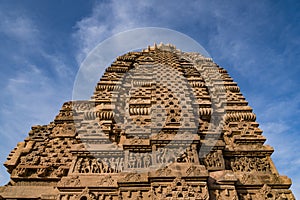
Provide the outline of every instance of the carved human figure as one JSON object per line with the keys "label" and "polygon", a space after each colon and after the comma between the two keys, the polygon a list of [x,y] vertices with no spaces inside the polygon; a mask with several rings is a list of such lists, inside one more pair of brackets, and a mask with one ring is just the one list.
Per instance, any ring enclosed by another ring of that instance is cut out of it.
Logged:
{"label": "carved human figure", "polygon": [[116,168],[117,164],[114,157],[113,157],[109,159],[110,167],[111,172],[110,170],[111,174],[112,173],[116,172],[117,166]]}
{"label": "carved human figure", "polygon": [[164,157],[165,159],[165,163],[171,163],[172,161],[173,155],[172,157],[173,153],[173,150],[169,148],[165,148],[165,152]]}
{"label": "carved human figure", "polygon": [[168,194],[172,194],[172,189],[171,185],[168,185],[166,189],[166,193]]}
{"label": "carved human figure", "polygon": [[48,169],[45,168],[38,168],[37,171],[37,175],[40,177],[44,176],[46,174],[46,170]]}
{"label": "carved human figure", "polygon": [[121,192],[119,189],[118,194],[118,200],[123,200],[122,190]]}
{"label": "carved human figure", "polygon": [[231,161],[231,166],[234,172],[235,171],[241,171],[241,167],[240,169],[241,166],[238,164],[237,159]]}
{"label": "carved human figure", "polygon": [[17,168],[16,173],[17,176],[25,176],[27,171],[26,168]]}
{"label": "carved human figure", "polygon": [[189,148],[187,151],[187,162],[191,163],[194,162],[194,156],[192,148]]}
{"label": "carved human figure", "polygon": [[26,162],[27,164],[32,163],[33,157],[33,155],[31,154],[27,154],[26,157]]}
{"label": "carved human figure", "polygon": [[69,200],[69,195],[62,195],[64,196],[60,196],[60,200]]}
{"label": "carved human figure", "polygon": [[163,152],[163,148],[158,148],[157,153],[157,158],[156,162],[158,163],[162,163],[162,159],[161,159]]}
{"label": "carved human figure", "polygon": [[104,173],[103,170],[103,164],[100,158],[95,159],[97,160],[99,171],[99,173]]}
{"label": "carved human figure", "polygon": [[168,151],[169,153],[168,148],[162,148],[161,162],[159,163],[167,163],[168,161]]}
{"label": "carved human figure", "polygon": [[260,160],[262,161],[259,163],[259,168],[262,170],[260,171],[264,171],[269,172],[270,170],[270,165],[267,159],[268,158],[264,158]]}
{"label": "carved human figure", "polygon": [[149,153],[146,153],[143,159],[145,169],[146,167],[147,169],[150,165],[151,161],[151,155],[150,157]]}
{"label": "carved human figure", "polygon": [[103,173],[109,173],[109,166],[108,159],[107,158],[103,158],[101,162],[102,162],[103,169]]}
{"label": "carved human figure", "polygon": [[136,164],[137,166],[135,167],[140,168],[142,167],[142,155],[139,153],[137,153],[135,154],[136,158]]}
{"label": "carved human figure", "polygon": [[218,154],[218,152],[215,152],[215,156],[216,158],[215,163],[216,161],[215,166],[218,167],[222,167],[222,161],[220,156],[222,155]]}
{"label": "carved human figure", "polygon": [[243,171],[248,172],[250,172],[251,171],[250,166],[251,160],[246,158],[247,157],[243,157],[240,159],[242,164],[243,164],[242,167],[244,168]]}
{"label": "carved human figure", "polygon": [[81,171],[81,165],[83,158],[79,158],[76,163],[75,167],[74,168],[74,172],[76,173],[80,173]]}
{"label": "carved human figure", "polygon": [[156,199],[162,199],[163,193],[162,186],[161,185],[157,188],[157,192],[156,195],[158,198]]}
{"label": "carved human figure", "polygon": [[155,188],[151,188],[148,192],[147,196],[148,198],[148,199],[152,200],[156,200],[157,199],[156,196],[154,189]]}
{"label": "carved human figure", "polygon": [[181,146],[180,146],[178,150],[178,156],[179,156],[185,152],[184,148]]}
{"label": "carved human figure", "polygon": [[64,169],[60,166],[59,168],[58,166],[58,169],[54,171],[53,175],[57,176],[58,177],[62,177],[64,173]]}
{"label": "carved human figure", "polygon": [[192,185],[189,185],[188,188],[188,192],[194,194],[195,191]]}
{"label": "carved human figure", "polygon": [[91,166],[91,172],[94,173],[99,173],[100,171],[99,165],[96,159],[92,159]]}
{"label": "carved human figure", "polygon": [[176,160],[178,162],[188,162],[188,157],[187,152],[184,152],[180,154],[179,155]]}
{"label": "carved human figure", "polygon": [[175,161],[176,155],[176,149],[168,148],[167,157],[166,159],[167,163],[171,163]]}
{"label": "carved human figure", "polygon": [[108,175],[103,178],[99,180],[101,181],[97,182],[99,185],[104,185],[108,186],[113,185],[114,181],[110,175]]}
{"label": "carved human figure", "polygon": [[43,153],[45,151],[45,147],[46,146],[42,145],[38,147],[38,151],[39,153]]}
{"label": "carved human figure", "polygon": [[22,158],[21,156],[21,160],[20,164],[25,164],[27,159],[24,155]]}
{"label": "carved human figure", "polygon": [[121,157],[119,162],[118,167],[119,172],[122,172],[124,168],[124,159],[125,158]]}
{"label": "carved human figure", "polygon": [[129,168],[134,168],[135,167],[136,159],[134,155],[134,153],[130,153],[129,158]]}
{"label": "carved human figure", "polygon": [[81,166],[81,173],[90,173],[91,172],[90,163],[88,158],[85,158],[82,163]]}
{"label": "carved human figure", "polygon": [[115,160],[115,172],[121,172],[119,170],[120,158],[121,157],[117,157]]}
{"label": "carved human figure", "polygon": [[245,198],[243,199],[247,200],[251,200],[251,197],[249,193],[245,196]]}
{"label": "carved human figure", "polygon": [[70,200],[78,200],[78,195],[71,195],[69,199]]}

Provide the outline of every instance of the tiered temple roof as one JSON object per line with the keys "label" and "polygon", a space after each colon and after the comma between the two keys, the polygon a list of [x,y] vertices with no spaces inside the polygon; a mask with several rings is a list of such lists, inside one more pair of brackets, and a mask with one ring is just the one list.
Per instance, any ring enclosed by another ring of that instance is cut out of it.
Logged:
{"label": "tiered temple roof", "polygon": [[67,200],[168,199],[197,200],[220,199],[224,200],[277,199],[295,199],[290,189],[291,180],[285,176],[279,175],[270,157],[274,148],[264,144],[265,139],[250,106],[241,93],[237,85],[225,70],[209,59],[197,53],[189,53],[178,51],[174,45],[160,45],[149,47],[141,52],[131,52],[119,57],[109,66],[96,86],[94,93],[90,100],[65,102],[54,121],[47,125],[33,126],[28,137],[13,150],[4,164],[11,176],[10,183],[0,188],[0,197],[7,199],[52,199]]}

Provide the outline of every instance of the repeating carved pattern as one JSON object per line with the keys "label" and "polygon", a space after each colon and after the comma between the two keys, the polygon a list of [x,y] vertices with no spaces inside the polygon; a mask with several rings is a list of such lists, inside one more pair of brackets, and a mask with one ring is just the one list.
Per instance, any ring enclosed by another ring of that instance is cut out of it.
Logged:
{"label": "repeating carved pattern", "polygon": [[262,188],[254,195],[253,194],[253,199],[257,199],[272,200],[281,200],[290,199],[292,200],[296,199],[291,194],[282,192],[275,190],[274,190],[269,186],[266,184],[264,184]]}
{"label": "repeating carved pattern", "polygon": [[195,162],[194,158],[195,159],[194,153],[195,153],[192,148],[192,147],[185,149],[181,147],[177,148],[179,149],[173,148],[158,148],[156,155],[157,155],[156,160],[157,163],[166,164],[166,163],[181,162],[193,163]]}
{"label": "repeating carved pattern", "polygon": [[69,200],[165,199],[169,200],[248,199],[295,199],[289,188],[292,182],[286,177],[279,175],[270,157],[273,151],[271,147],[264,145],[265,139],[256,121],[256,117],[237,85],[225,70],[209,59],[197,53],[187,53],[177,50],[175,46],[159,44],[149,47],[141,52],[130,52],[117,58],[106,70],[97,84],[90,100],[65,102],[51,124],[33,126],[27,138],[13,149],[5,164],[12,179],[8,185],[0,188],[0,197],[14,199],[31,198]]}
{"label": "repeating carved pattern", "polygon": [[100,159],[92,158],[80,158],[78,159],[74,168],[74,172],[77,173],[117,173],[123,171],[124,167],[124,158],[120,157],[114,158],[116,157],[113,157],[109,158],[104,158]]}
{"label": "repeating carved pattern", "polygon": [[128,168],[146,168],[150,167],[151,164],[152,166],[152,155],[149,153],[131,153],[129,154],[128,163]]}
{"label": "repeating carved pattern", "polygon": [[151,190],[148,193],[149,200],[150,199],[188,199],[186,200],[199,199],[208,200],[209,198],[208,188],[207,185],[203,184],[196,184],[188,183],[183,179],[176,177],[171,184],[152,184]]}
{"label": "repeating carved pattern", "polygon": [[250,172],[254,171],[261,172],[270,172],[270,164],[268,158],[248,157],[239,157],[241,158],[236,157],[235,159],[232,159],[231,164],[233,171]]}

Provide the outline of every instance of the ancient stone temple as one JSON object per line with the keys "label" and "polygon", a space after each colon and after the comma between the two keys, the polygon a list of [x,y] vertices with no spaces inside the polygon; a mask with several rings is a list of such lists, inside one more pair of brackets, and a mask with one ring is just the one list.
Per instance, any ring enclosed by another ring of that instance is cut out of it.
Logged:
{"label": "ancient stone temple", "polygon": [[0,188],[0,199],[91,200],[165,199],[170,200],[226,200],[295,199],[290,189],[291,180],[285,176],[279,175],[270,157],[273,151],[270,146],[264,145],[265,139],[252,111],[236,84],[224,69],[215,64],[212,60],[197,53],[185,53],[170,45],[161,45],[149,47],[141,52],[131,52],[119,57],[108,67],[98,83],[90,100],[65,102],[54,121],[47,125],[33,126],[28,137],[11,152],[4,164],[11,176],[10,183]]}

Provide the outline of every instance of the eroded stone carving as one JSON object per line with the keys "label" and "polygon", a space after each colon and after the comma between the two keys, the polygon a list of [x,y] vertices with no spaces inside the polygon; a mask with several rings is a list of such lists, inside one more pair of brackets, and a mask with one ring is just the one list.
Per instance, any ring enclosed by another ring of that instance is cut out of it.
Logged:
{"label": "eroded stone carving", "polygon": [[231,161],[231,166],[233,170],[234,171],[249,172],[253,171],[262,172],[270,172],[270,165],[268,160],[265,156],[265,158],[251,157],[237,157]]}
{"label": "eroded stone carving", "polygon": [[222,152],[220,151],[214,151],[216,152],[212,152],[207,155],[205,159],[205,165],[208,167],[206,168],[213,169],[224,169],[224,158],[223,160]]}
{"label": "eroded stone carving", "polygon": [[124,168],[124,158],[116,157],[118,158],[113,157],[109,158],[104,158],[106,157],[102,158],[80,158],[78,159],[74,168],[74,172],[77,173],[116,173],[121,172]]}
{"label": "eroded stone carving", "polygon": [[107,69],[98,83],[90,100],[65,102],[54,121],[47,125],[33,127],[25,141],[18,144],[8,157],[5,164],[12,179],[8,185],[0,188],[0,198],[20,199],[24,198],[33,199],[85,200],[148,199],[176,199],[180,200],[213,199],[287,199],[291,200],[295,199],[289,188],[292,182],[286,177],[278,174],[270,157],[274,149],[263,144],[265,140],[250,106],[241,93],[239,88],[225,70],[209,59],[197,53],[186,53],[176,49],[174,45],[159,45],[149,47],[141,52],[130,52],[117,58]]}

